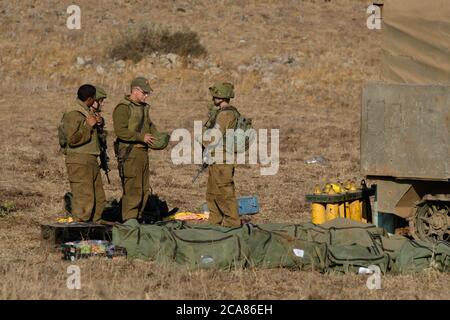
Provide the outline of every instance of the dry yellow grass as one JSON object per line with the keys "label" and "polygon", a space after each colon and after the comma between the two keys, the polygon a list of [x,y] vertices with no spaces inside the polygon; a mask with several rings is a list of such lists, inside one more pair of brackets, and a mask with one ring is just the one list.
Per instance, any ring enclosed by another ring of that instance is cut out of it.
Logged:
{"label": "dry yellow grass", "polygon": [[[309,1],[206,1],[173,3],[166,1],[102,1],[101,5],[82,0],[78,2],[82,10],[82,29],[77,31],[66,30],[66,5],[57,1],[41,1],[37,4],[26,4],[20,1],[3,2],[0,14],[1,87],[0,106],[0,201],[14,200],[18,211],[0,219],[0,299],[318,299],[450,299],[450,277],[446,274],[432,273],[398,276],[384,275],[381,290],[371,291],[365,287],[366,278],[354,275],[332,275],[284,270],[243,270],[230,272],[208,271],[190,272],[175,266],[159,266],[151,262],[94,259],[80,261],[82,290],[66,289],[67,265],[59,254],[43,252],[39,246],[39,224],[53,221],[61,211],[63,193],[69,189],[63,158],[58,152],[57,129],[63,107],[72,100],[78,86],[86,82],[102,85],[110,94],[105,116],[110,129],[112,109],[126,91],[130,79],[141,74],[153,77],[152,118],[159,128],[169,131],[182,127],[192,130],[194,120],[204,119],[209,85],[216,80],[226,78],[235,82],[237,90],[236,104],[243,113],[253,118],[256,128],[280,128],[280,170],[276,176],[259,176],[259,166],[243,166],[237,170],[236,182],[238,195],[259,194],[262,212],[254,218],[254,222],[303,222],[309,219],[309,208],[303,197],[317,184],[330,180],[362,179],[359,173],[359,153],[360,95],[364,82],[377,79],[379,62],[379,33],[365,28],[367,1],[345,0],[337,2]],[[223,71],[218,75],[192,68],[165,69],[146,59],[135,65],[127,61],[123,73],[112,67],[105,54],[118,35],[129,23],[139,24],[145,21],[160,23],[175,28],[186,26],[197,32],[209,53],[209,59]],[[151,185],[171,206],[186,210],[196,209],[204,200],[205,176],[193,187],[190,182],[196,169],[195,165],[177,166],[170,163],[170,149],[151,153]],[[117,170],[112,170],[111,185],[105,185],[107,196],[118,198],[121,192]],[[306,165],[304,159],[320,154],[331,160],[327,166]],[[275,58],[294,56],[294,66],[281,65],[268,70]],[[256,58],[266,62],[262,70],[238,71],[239,65],[253,65]],[[77,56],[93,58],[93,65],[77,69],[75,62]],[[99,75],[94,68],[99,63],[106,71]]]}

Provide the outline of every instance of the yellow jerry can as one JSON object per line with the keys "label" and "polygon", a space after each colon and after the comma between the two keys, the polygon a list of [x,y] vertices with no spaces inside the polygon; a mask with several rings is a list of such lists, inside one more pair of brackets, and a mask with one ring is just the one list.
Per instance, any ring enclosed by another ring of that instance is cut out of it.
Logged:
{"label": "yellow jerry can", "polygon": [[[355,201],[351,201],[349,205],[350,213],[350,218],[353,220],[357,221],[361,221],[362,219],[362,201],[360,200],[353,200]],[[353,183],[349,191],[356,191],[356,188],[354,184]]]}
{"label": "yellow jerry can", "polygon": [[[326,220],[329,221],[335,219],[339,217],[339,204],[337,203],[328,203],[326,206]],[[336,194],[336,192],[331,187],[328,193],[330,195]]]}
{"label": "yellow jerry can", "polygon": [[346,203],[342,202],[343,203],[339,203],[339,217],[344,218],[346,217]]}
{"label": "yellow jerry can", "polygon": [[[317,224],[321,224],[325,222],[326,220],[326,208],[324,204],[322,203],[316,203],[312,202],[311,207],[312,223]],[[317,184],[314,191],[314,194],[321,194],[321,192],[320,188]]]}

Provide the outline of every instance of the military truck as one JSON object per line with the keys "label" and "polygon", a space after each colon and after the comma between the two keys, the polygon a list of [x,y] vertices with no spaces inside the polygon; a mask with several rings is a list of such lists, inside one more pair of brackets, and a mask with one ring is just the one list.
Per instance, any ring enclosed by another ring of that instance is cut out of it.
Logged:
{"label": "military truck", "polygon": [[450,241],[450,64],[450,9],[445,0],[385,0],[382,12],[382,57],[381,82],[365,84],[362,95],[361,126],[361,173],[377,187],[372,219],[377,225],[387,228],[389,232],[401,231],[410,235],[417,239],[433,242],[440,240]]}

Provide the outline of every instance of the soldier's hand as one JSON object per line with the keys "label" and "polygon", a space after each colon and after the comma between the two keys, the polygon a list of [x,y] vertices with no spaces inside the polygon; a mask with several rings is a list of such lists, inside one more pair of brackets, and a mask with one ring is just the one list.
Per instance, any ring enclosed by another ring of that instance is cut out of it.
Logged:
{"label": "soldier's hand", "polygon": [[144,137],[144,142],[147,144],[152,144],[154,143],[156,139],[153,135],[149,134],[145,134]]}
{"label": "soldier's hand", "polygon": [[96,124],[101,127],[104,125],[104,119],[101,115],[97,114],[96,115]]}
{"label": "soldier's hand", "polygon": [[86,118],[86,122],[88,126],[92,127],[96,125],[97,124],[97,120],[95,116],[93,115],[88,115]]}

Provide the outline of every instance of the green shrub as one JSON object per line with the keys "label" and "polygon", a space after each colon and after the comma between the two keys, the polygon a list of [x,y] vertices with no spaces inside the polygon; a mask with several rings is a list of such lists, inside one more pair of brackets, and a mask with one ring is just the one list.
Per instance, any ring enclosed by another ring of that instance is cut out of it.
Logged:
{"label": "green shrub", "polygon": [[197,57],[206,55],[206,50],[200,42],[197,32],[188,31],[171,31],[165,27],[159,25],[150,24],[146,25],[141,25],[127,30],[118,41],[116,45],[110,50],[110,56],[115,59],[130,60],[138,62],[146,56],[154,52],[163,53],[174,53],[185,57],[189,56],[193,57]]}
{"label": "green shrub", "polygon": [[15,211],[16,209],[15,204],[13,201],[7,200],[5,201],[3,201],[0,205],[0,217],[5,216],[11,212]]}

